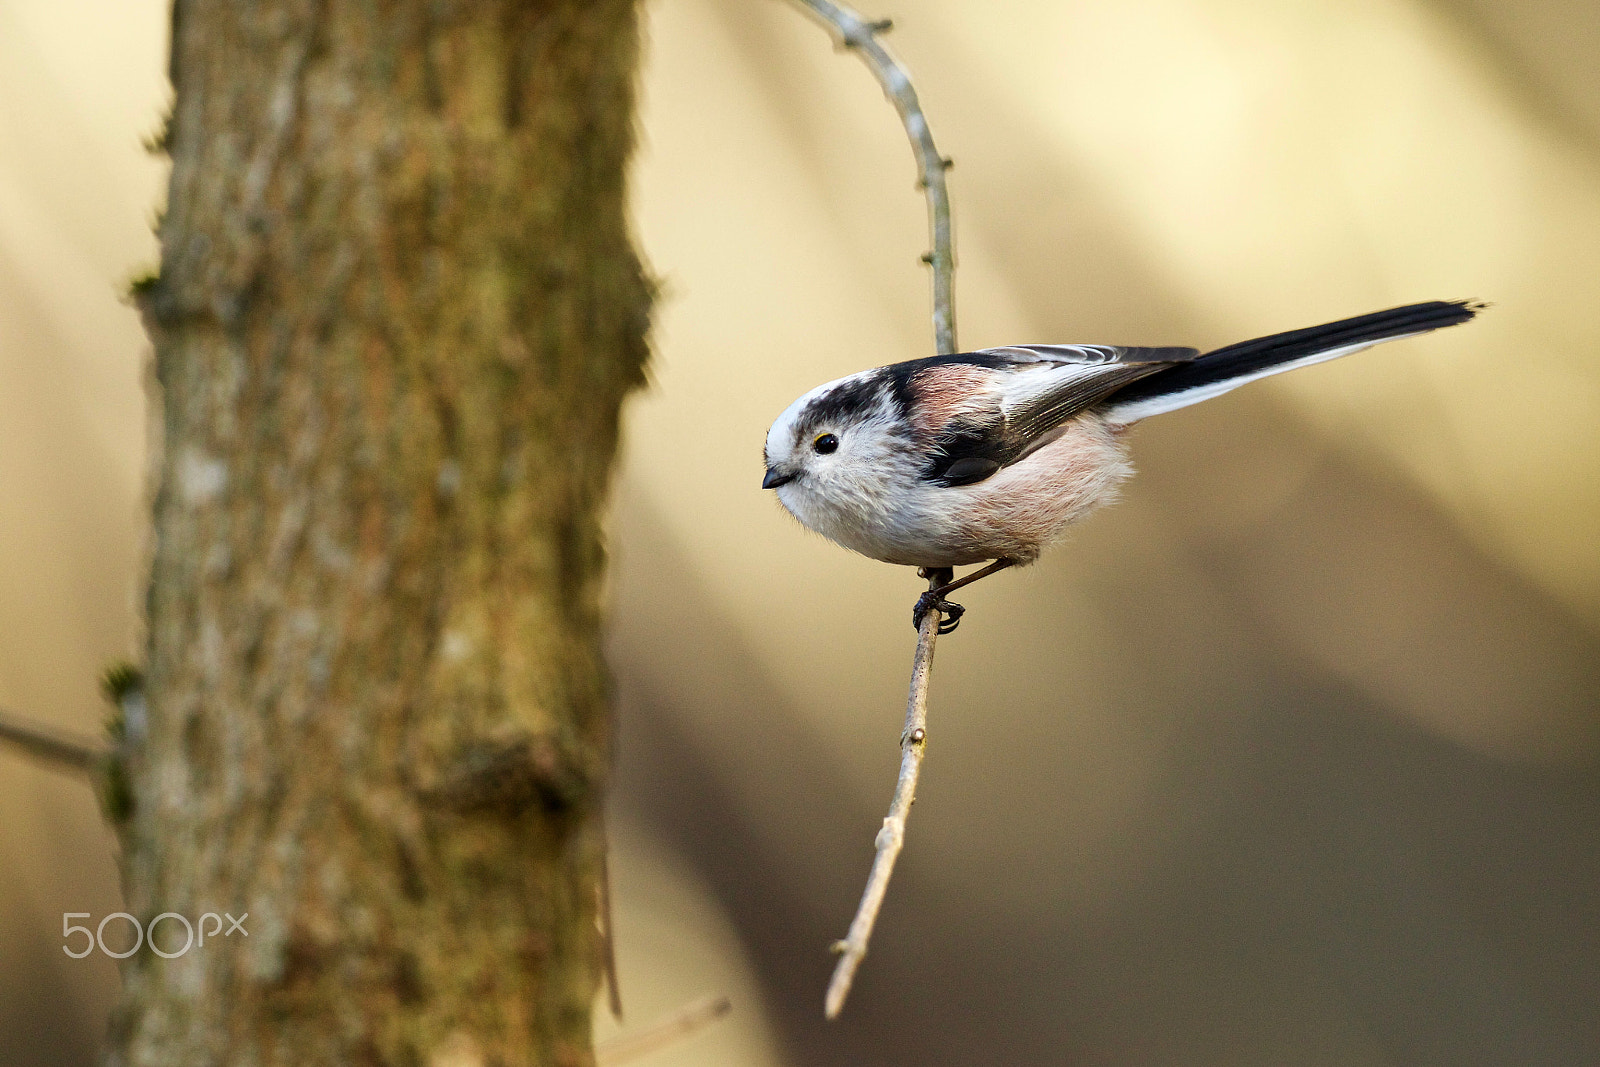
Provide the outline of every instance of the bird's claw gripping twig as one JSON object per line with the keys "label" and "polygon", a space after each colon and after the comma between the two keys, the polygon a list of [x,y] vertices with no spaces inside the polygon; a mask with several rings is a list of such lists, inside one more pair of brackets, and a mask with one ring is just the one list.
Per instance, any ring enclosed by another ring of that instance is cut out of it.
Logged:
{"label": "bird's claw gripping twig", "polygon": [[939,590],[929,590],[920,596],[913,609],[913,627],[920,630],[923,618],[930,610],[939,612],[941,616],[938,627],[938,633],[942,635],[950,633],[956,629],[965,610],[963,606],[943,599]]}
{"label": "bird's claw gripping twig", "polygon": [[945,595],[999,571],[1015,565],[1015,561],[1009,558],[999,558],[986,566],[955,581],[953,568],[919,568],[918,575],[930,581],[930,589],[919,598],[913,610],[913,627],[920,630],[922,620],[928,611],[937,609],[942,615],[937,633],[946,634],[956,629],[965,610],[962,606],[946,600]]}

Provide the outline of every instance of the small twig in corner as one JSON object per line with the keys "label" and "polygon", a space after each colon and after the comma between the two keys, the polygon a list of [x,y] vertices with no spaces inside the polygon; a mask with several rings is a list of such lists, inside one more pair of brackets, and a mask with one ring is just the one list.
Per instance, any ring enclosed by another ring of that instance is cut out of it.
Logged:
{"label": "small twig in corner", "polygon": [[609,867],[609,836],[606,831],[605,819],[602,814],[599,827],[600,839],[599,877],[596,885],[597,899],[597,915],[600,926],[603,976],[608,989],[608,1005],[613,1018],[621,1021],[623,1013],[617,965],[613,898]]}
{"label": "small twig in corner", "polygon": [[[849,8],[824,0],[794,0],[837,32],[841,43],[862,57],[899,113],[916,158],[927,203],[932,249],[921,258],[932,267],[933,325],[937,354],[957,352],[953,294],[954,266],[952,220],[945,174],[952,162],[938,151],[908,71],[876,38],[893,27],[889,20],[870,21]],[[899,777],[889,812],[876,839],[876,852],[868,883],[846,938],[833,946],[841,954],[824,1000],[827,1019],[838,1017],[867,948],[904,835],[925,748],[927,691],[934,647],[944,615],[937,609],[923,615],[912,673]],[[940,577],[930,577],[930,590],[938,586]]]}
{"label": "small twig in corner", "polygon": [[632,1061],[675,1043],[729,1013],[733,1006],[726,995],[714,995],[695,1001],[637,1033],[615,1038],[596,1047],[596,1061],[599,1067],[612,1067]]}
{"label": "small twig in corner", "polygon": [[106,754],[106,750],[93,740],[0,710],[0,741],[10,745],[55,770],[79,773],[92,772],[97,764]]}

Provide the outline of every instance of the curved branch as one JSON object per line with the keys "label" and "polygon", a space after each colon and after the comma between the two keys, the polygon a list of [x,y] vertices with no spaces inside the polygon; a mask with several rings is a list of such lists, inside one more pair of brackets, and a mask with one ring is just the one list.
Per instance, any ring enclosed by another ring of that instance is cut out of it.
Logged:
{"label": "curved branch", "polygon": [[948,354],[957,351],[953,291],[954,263],[952,221],[945,174],[952,160],[939,154],[908,71],[877,39],[877,35],[892,28],[890,20],[868,21],[851,9],[825,0],[794,0],[838,33],[841,43],[862,57],[899,113],[915,155],[928,208],[932,248],[923,258],[932,268],[933,327],[938,354]]}

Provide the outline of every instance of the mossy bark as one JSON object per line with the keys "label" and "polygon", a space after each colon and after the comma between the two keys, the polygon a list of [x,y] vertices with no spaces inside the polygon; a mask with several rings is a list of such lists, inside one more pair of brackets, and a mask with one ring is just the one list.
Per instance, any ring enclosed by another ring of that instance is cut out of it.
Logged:
{"label": "mossy bark", "polygon": [[[632,140],[638,32],[633,0],[262,0],[178,0],[173,14],[171,180],[159,276],[137,294],[154,346],[157,463],[144,714],[127,724],[121,759],[132,805],[121,823],[126,906],[135,916],[245,914],[244,929],[167,960],[146,948],[124,962],[125,990],[109,1035],[108,1061],[120,1064],[590,1064],[589,1014],[599,978],[595,904],[609,727],[599,636],[603,551],[600,525],[623,396],[642,381],[650,293],[624,223],[624,171]],[[169,920],[159,946],[172,952],[183,931]]]}

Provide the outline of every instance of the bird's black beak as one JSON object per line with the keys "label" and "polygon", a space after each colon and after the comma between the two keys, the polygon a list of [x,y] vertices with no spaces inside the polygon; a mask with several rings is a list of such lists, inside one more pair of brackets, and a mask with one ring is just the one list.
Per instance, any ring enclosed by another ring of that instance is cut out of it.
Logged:
{"label": "bird's black beak", "polygon": [[782,472],[776,467],[768,467],[761,484],[762,490],[774,489],[795,480],[796,474]]}

